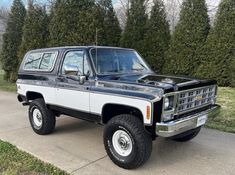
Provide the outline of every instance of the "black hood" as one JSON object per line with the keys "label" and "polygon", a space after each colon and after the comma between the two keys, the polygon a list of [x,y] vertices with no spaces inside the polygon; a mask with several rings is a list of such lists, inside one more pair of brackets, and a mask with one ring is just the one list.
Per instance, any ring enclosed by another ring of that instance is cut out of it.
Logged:
{"label": "black hood", "polygon": [[124,75],[112,75],[102,76],[98,78],[101,80],[112,81],[126,83],[135,84],[139,84],[147,86],[156,87],[164,89],[165,93],[176,91],[189,89],[204,86],[216,84],[216,80],[198,79],[190,77],[166,76],[168,75],[147,74],[126,74]]}

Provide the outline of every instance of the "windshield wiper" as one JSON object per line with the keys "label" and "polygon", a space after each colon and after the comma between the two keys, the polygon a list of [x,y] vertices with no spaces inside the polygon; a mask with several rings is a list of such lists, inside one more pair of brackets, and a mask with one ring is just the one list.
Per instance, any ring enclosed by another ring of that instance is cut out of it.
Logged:
{"label": "windshield wiper", "polygon": [[109,71],[105,71],[108,72],[118,72],[118,70],[107,70]]}
{"label": "windshield wiper", "polygon": [[143,71],[145,69],[141,68],[133,68],[130,70],[139,71]]}

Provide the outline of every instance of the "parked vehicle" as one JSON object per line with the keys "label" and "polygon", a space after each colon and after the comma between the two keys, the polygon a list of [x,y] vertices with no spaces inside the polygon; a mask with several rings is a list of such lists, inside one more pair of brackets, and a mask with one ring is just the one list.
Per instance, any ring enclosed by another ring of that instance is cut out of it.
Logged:
{"label": "parked vehicle", "polygon": [[38,134],[43,135],[52,133],[55,127],[56,122],[56,118],[63,114],[101,124],[105,126],[103,135],[104,145],[108,155],[113,162],[119,166],[126,169],[131,169],[139,167],[147,161],[151,154],[152,148],[152,142],[157,136],[165,137],[182,142],[188,141],[195,137],[205,123],[209,115],[216,115],[219,111],[219,106],[215,104],[217,90],[216,81],[212,80],[201,80],[187,77],[167,76],[155,74],[136,51],[132,49],[96,46],[84,47],[76,47],[70,47],[50,48],[29,51],[25,56],[19,70],[17,83],[18,99],[24,105],[29,105],[29,120],[33,130]]}

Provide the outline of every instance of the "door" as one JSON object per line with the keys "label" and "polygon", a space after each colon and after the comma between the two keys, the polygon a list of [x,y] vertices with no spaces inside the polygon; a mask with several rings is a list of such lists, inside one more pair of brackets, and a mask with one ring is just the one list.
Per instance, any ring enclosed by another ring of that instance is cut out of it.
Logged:
{"label": "door", "polygon": [[76,110],[86,112],[90,112],[89,101],[89,94],[90,96],[89,89],[90,84],[88,80],[89,75],[89,71],[90,73],[88,62],[84,50],[69,50],[64,56],[64,57],[61,68],[56,81],[57,81],[56,90],[56,102],[58,106]]}

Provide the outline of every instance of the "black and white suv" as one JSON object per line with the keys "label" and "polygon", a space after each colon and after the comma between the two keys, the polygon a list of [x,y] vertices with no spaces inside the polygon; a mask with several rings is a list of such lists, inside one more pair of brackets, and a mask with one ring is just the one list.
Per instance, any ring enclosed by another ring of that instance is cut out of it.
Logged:
{"label": "black and white suv", "polygon": [[152,146],[152,142],[157,136],[168,137],[177,141],[188,141],[197,135],[207,119],[208,115],[216,115],[219,110],[219,106],[215,104],[217,87],[215,80],[201,80],[183,77],[156,75],[149,67],[135,50],[122,48],[91,46],[84,47],[74,46],[76,47],[65,47],[34,50],[27,53],[19,69],[17,84],[18,100],[25,105],[29,105],[29,121],[34,131],[38,134],[43,135],[53,132],[56,122],[56,118],[63,114],[105,125],[103,138],[106,151],[113,162],[119,166],[128,169],[136,168],[145,163],[151,154]]}

